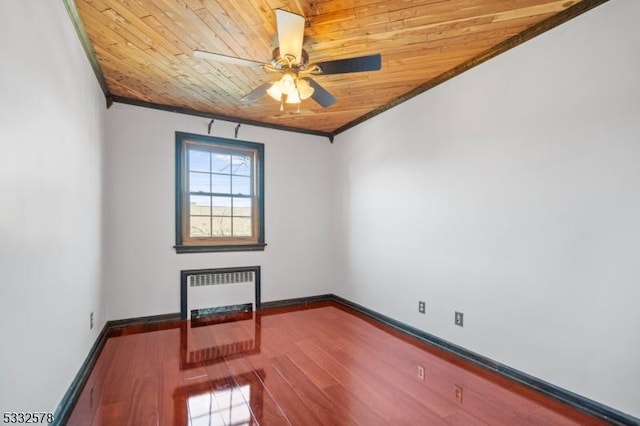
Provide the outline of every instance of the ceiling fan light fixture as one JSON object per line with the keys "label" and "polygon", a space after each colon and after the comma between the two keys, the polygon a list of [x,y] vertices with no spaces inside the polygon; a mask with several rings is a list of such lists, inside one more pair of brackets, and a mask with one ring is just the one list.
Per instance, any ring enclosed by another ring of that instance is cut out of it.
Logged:
{"label": "ceiling fan light fixture", "polygon": [[266,92],[274,99],[279,101],[284,93],[288,96],[288,95],[295,90],[295,84],[293,80],[293,76],[289,73],[285,73],[278,81],[274,82],[272,86]]}
{"label": "ceiling fan light fixture", "polygon": [[305,80],[294,77],[294,75],[290,73],[285,73],[280,80],[277,81],[266,91],[274,100],[281,101],[285,94],[286,103],[291,104],[301,103],[301,101],[310,98],[314,92],[314,88]]}
{"label": "ceiling fan light fixture", "polygon": [[296,96],[299,96],[300,102],[309,98],[313,95],[314,89],[306,80],[302,79],[296,79]]}

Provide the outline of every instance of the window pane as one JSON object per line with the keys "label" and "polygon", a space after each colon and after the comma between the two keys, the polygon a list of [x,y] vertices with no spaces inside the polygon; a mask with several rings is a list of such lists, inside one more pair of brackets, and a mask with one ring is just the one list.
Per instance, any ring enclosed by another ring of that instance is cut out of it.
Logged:
{"label": "window pane", "polygon": [[210,174],[206,173],[192,172],[189,175],[189,192],[204,192],[208,193],[212,191],[210,191]]}
{"label": "window pane", "polygon": [[211,216],[211,197],[207,196],[190,195],[190,215],[200,215]]}
{"label": "window pane", "polygon": [[212,215],[217,216],[231,216],[231,197],[212,197]]}
{"label": "window pane", "polygon": [[210,217],[190,216],[190,237],[211,237]]}
{"label": "window pane", "polygon": [[230,174],[231,155],[225,154],[213,153],[211,154],[212,162],[212,172],[216,173],[223,173]]}
{"label": "window pane", "polygon": [[231,190],[230,182],[231,176],[226,175],[212,174],[213,188],[212,192],[216,193],[229,194]]}
{"label": "window pane", "polygon": [[233,405],[229,407],[229,412],[228,418],[230,419],[229,423],[235,425],[250,425],[251,415],[249,407],[244,401],[239,393],[231,400]]}
{"label": "window pane", "polygon": [[[230,251],[230,245],[234,245],[233,250],[262,250],[264,243],[264,198],[263,166],[264,144],[245,141],[236,141],[202,135],[194,135],[182,132],[176,132],[176,223],[176,249],[178,253],[209,251]],[[242,421],[243,412],[238,421]]]}
{"label": "window pane", "polygon": [[189,151],[189,158],[188,171],[193,171],[210,172],[210,156],[209,152],[205,151],[201,151],[191,148]]}
{"label": "window pane", "polygon": [[233,197],[233,216],[241,216],[250,217],[252,213],[251,210],[251,198],[243,198]]}
{"label": "window pane", "polygon": [[239,176],[233,176],[232,193],[234,194],[251,195],[251,187],[250,182],[251,182],[249,177]]}
{"label": "window pane", "polygon": [[233,217],[233,230],[234,236],[239,236],[248,237],[252,235],[251,226],[251,218],[239,217]]}
{"label": "window pane", "polygon": [[232,174],[239,175],[249,176],[251,173],[251,156],[242,156],[234,155],[232,158]]}
{"label": "window pane", "polygon": [[211,393],[208,393],[189,397],[188,402],[189,409],[189,413],[191,417],[199,417],[210,414],[211,411],[218,410],[218,406],[217,402]]}
{"label": "window pane", "polygon": [[212,217],[212,236],[217,237],[231,236],[231,217]]}

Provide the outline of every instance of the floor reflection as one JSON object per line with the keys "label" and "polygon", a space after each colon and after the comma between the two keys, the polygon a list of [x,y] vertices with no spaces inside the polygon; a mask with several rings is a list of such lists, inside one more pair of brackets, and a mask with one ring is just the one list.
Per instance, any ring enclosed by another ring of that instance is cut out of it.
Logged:
{"label": "floor reflection", "polygon": [[215,368],[216,364],[228,362],[238,358],[260,353],[260,315],[254,312],[240,312],[214,315],[186,322],[181,326],[180,341],[180,370],[204,370],[206,374],[186,377],[193,379],[202,378],[210,380],[178,389],[175,394],[176,414],[184,413],[186,418],[176,418],[175,424],[184,424],[196,426],[241,426],[261,423],[262,390],[261,377],[264,378],[264,370],[255,371],[250,370],[243,374],[225,377],[215,380],[211,380],[218,373],[228,373],[228,368]]}
{"label": "floor reflection", "polygon": [[262,406],[262,386],[259,378],[252,372],[241,376],[228,377],[218,381],[206,382],[208,389],[204,390],[202,383],[177,390],[175,400],[177,417],[174,424],[183,424],[197,426],[237,426],[258,424],[262,423],[262,415],[260,407]]}
{"label": "floor reflection", "polygon": [[181,369],[185,370],[200,367],[204,364],[216,363],[228,359],[260,353],[260,314],[255,312],[241,312],[239,313],[220,314],[196,320],[187,321],[182,324],[180,337]]}
{"label": "floor reflection", "polygon": [[122,424],[209,425],[409,424],[450,425],[600,425],[605,423],[483,368],[396,331],[345,307],[327,302],[318,304],[215,317],[197,321],[186,321],[125,328],[112,331],[75,406],[68,425],[118,425]]}

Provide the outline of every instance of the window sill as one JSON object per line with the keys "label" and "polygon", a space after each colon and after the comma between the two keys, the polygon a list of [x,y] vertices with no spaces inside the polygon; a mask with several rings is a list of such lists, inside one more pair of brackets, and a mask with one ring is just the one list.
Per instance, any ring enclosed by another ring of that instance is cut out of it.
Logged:
{"label": "window sill", "polygon": [[228,252],[251,251],[264,251],[267,244],[265,243],[256,243],[258,244],[235,245],[174,245],[177,254],[186,253],[195,253],[218,252]]}

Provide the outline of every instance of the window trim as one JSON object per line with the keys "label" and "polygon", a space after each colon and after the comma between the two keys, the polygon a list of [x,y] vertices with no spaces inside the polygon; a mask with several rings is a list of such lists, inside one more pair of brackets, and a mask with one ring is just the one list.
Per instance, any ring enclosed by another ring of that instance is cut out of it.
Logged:
{"label": "window trim", "polygon": [[[217,137],[176,131],[175,173],[175,215],[176,221],[175,226],[176,242],[174,247],[177,253],[223,252],[236,251],[263,251],[266,246],[264,232],[265,225],[264,212],[264,144],[255,142],[242,141]],[[257,238],[253,238],[249,241],[240,237],[221,240],[217,243],[197,244],[203,240],[191,239],[186,235],[185,196],[189,192],[186,187],[185,170],[187,156],[185,155],[187,143],[218,146],[232,151],[249,150],[256,153],[255,166],[255,197],[256,201],[254,211],[257,215],[257,220],[253,223]]]}

